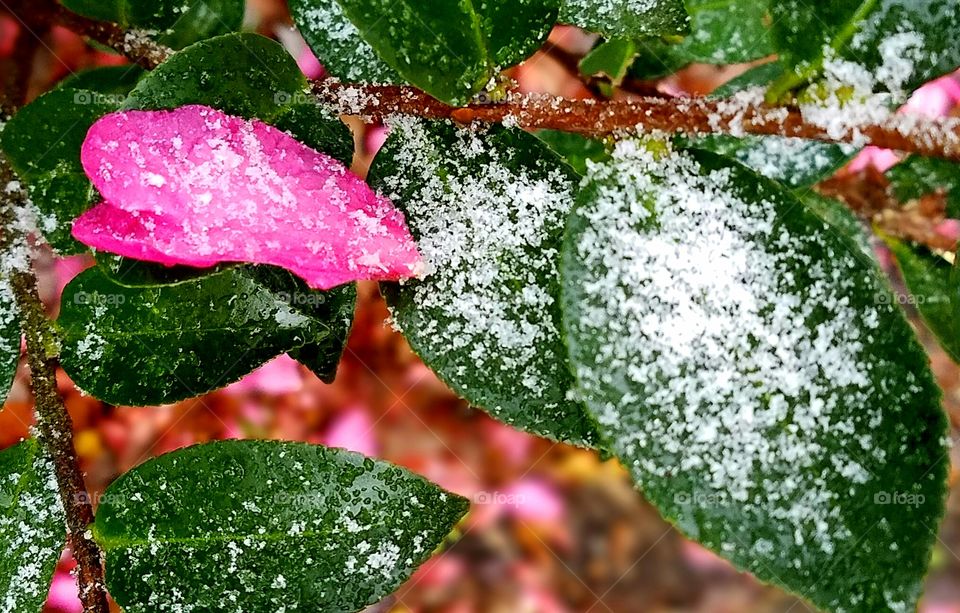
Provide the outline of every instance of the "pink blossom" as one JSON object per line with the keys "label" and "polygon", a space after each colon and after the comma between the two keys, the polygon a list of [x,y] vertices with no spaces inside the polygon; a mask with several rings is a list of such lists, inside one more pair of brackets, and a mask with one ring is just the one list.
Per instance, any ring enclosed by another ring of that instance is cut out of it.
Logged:
{"label": "pink blossom", "polygon": [[109,114],[92,125],[80,153],[84,169],[105,200],[76,219],[72,232],[78,240],[99,249],[168,265],[210,266],[223,261],[269,264],[284,267],[305,279],[312,287],[326,289],[355,280],[396,280],[417,275],[423,264],[400,211],[337,161],[306,146],[285,133],[259,121],[230,116],[209,107],[193,105],[170,111],[126,111]]}
{"label": "pink blossom", "polygon": [[302,389],[304,380],[301,368],[295,360],[284,354],[268,362],[245,377],[227,387],[223,391],[230,394],[243,394],[251,392],[261,392],[269,394],[280,394],[297,392]]}
{"label": "pink blossom", "polygon": [[366,456],[376,456],[378,451],[373,430],[375,425],[368,412],[360,407],[351,407],[336,417],[323,438],[323,444],[332,447],[338,447],[356,452]]}
{"label": "pink blossom", "polygon": [[[957,79],[957,75],[953,74],[938,79],[924,85],[915,91],[906,104],[898,111],[905,114],[934,118],[946,115],[960,100],[960,83]],[[871,165],[883,173],[900,161],[900,157],[892,151],[872,146],[868,146],[848,165],[848,169],[853,172],[859,172]]]}

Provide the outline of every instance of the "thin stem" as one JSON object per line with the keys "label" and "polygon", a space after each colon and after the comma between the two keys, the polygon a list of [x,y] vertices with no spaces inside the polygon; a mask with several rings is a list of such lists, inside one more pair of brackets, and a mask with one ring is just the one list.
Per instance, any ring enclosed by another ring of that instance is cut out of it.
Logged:
{"label": "thin stem", "polygon": [[[77,578],[80,598],[85,613],[110,613],[100,550],[90,537],[90,527],[94,520],[94,514],[77,459],[73,441],[73,424],[57,388],[58,344],[56,333],[39,296],[36,277],[31,268],[10,271],[10,282],[20,314],[21,325],[25,338],[37,419],[38,440],[52,459],[61,500],[65,510],[68,541],[78,565]],[[19,244],[25,246],[27,238],[17,227],[17,216],[26,202],[26,194],[16,186],[14,173],[4,157],[0,155],[0,184],[4,198],[0,222],[3,232],[3,247]]]}

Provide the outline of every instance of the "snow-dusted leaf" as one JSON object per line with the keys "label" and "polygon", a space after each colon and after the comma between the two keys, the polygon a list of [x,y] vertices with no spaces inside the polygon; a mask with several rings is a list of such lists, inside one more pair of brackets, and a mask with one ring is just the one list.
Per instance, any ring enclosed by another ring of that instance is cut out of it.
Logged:
{"label": "snow-dusted leaf", "polygon": [[559,330],[557,258],[564,220],[575,196],[576,174],[541,142],[521,130],[496,128],[474,132],[445,122],[428,122],[407,118],[393,121],[391,134],[372,167],[369,181],[403,209],[426,262],[427,272],[423,279],[383,287],[394,320],[416,353],[456,392],[505,423],[558,440],[589,445],[595,443],[595,429],[580,403],[567,396],[573,384]]}
{"label": "snow-dusted leaf", "polygon": [[397,72],[383,61],[361,34],[357,27],[348,18],[337,0],[290,0],[288,4],[294,21],[310,48],[331,75],[348,82],[393,83],[403,82]]}
{"label": "snow-dusted leaf", "polygon": [[876,265],[876,255],[871,240],[871,236],[864,224],[848,207],[838,200],[821,194],[811,189],[798,189],[793,192],[801,202],[810,210],[817,215],[828,225],[830,230],[834,231],[856,244],[865,258],[864,263],[871,267]]}
{"label": "snow-dusted leaf", "polygon": [[896,259],[909,293],[904,298],[903,302],[917,308],[924,322],[937,338],[941,346],[954,361],[960,363],[960,272],[956,264],[951,264],[922,247],[905,243],[886,236],[885,239]]}
{"label": "snow-dusted leaf", "polygon": [[129,257],[171,265],[209,266],[222,262],[248,262],[281,266],[299,275],[313,287],[327,289],[357,279],[396,280],[414,275],[422,263],[400,212],[334,159],[312,150],[284,132],[259,121],[230,116],[210,108],[192,104],[172,111],[130,111],[113,113],[97,121],[88,132],[81,155],[84,169],[105,200],[74,221],[73,234],[78,240],[96,248]]}
{"label": "snow-dusted leaf", "polygon": [[960,218],[960,165],[953,161],[912,155],[886,172],[894,194],[903,203],[931,194],[940,193],[946,197],[947,207],[947,215],[952,218]]}
{"label": "snow-dusted leaf", "polygon": [[78,386],[103,401],[115,404],[142,406],[172,402],[196,396],[232,383],[279,354],[303,348],[324,355],[340,355],[348,326],[342,315],[355,294],[352,285],[329,291],[323,301],[311,294],[282,293],[257,280],[262,271],[234,267],[196,279],[165,285],[126,287],[115,282],[96,266],[80,274],[64,291],[59,323],[63,338],[62,359],[64,368]]}
{"label": "snow-dusted leaf", "polygon": [[94,537],[105,551],[107,582],[111,594],[128,613],[163,611],[358,611],[396,589],[435,550],[466,511],[468,502],[403,469],[347,451],[305,444],[263,441],[225,441],[195,446],[160,456],[123,475],[107,489],[93,529]]}
{"label": "snow-dusted leaf", "polygon": [[783,0],[769,3],[773,19],[773,37],[778,51],[788,70],[772,89],[770,97],[776,97],[825,75],[836,86],[849,86],[860,92],[886,92],[892,94],[895,102],[903,101],[907,93],[929,80],[960,66],[960,46],[955,44],[960,28],[960,4],[954,0],[849,0],[811,3],[807,0]]}
{"label": "snow-dusted leaf", "polygon": [[14,380],[20,357],[21,341],[21,329],[19,311],[12,289],[7,279],[0,279],[0,408],[2,408]]}
{"label": "snow-dusted leaf", "polygon": [[854,243],[828,227],[781,186],[709,152],[672,152],[663,146],[625,140],[607,165],[595,166],[582,190],[564,240],[561,270],[565,331],[583,399],[599,420],[601,432],[645,494],[682,531],[762,579],[785,586],[824,609],[864,612],[913,610],[944,506],[946,423],[928,361],[881,276]]}
{"label": "snow-dusted leaf", "polygon": [[3,551],[0,561],[0,613],[29,613],[42,611],[56,566],[66,542],[65,518],[56,483],[53,464],[42,452],[36,441],[30,439],[0,452],[0,547]]}
{"label": "snow-dusted leaf", "polygon": [[670,54],[685,64],[697,62],[722,65],[748,62],[770,55],[774,52],[769,33],[770,16],[766,2],[755,0],[686,0],[685,4],[691,19],[691,31],[682,42],[670,48]]}
{"label": "snow-dusted leaf", "polygon": [[60,0],[65,7],[79,14],[95,19],[113,22],[125,27],[136,27],[156,32],[155,39],[162,44],[177,49],[206,38],[238,30],[242,25],[245,3],[241,0]]}
{"label": "snow-dusted leaf", "polygon": [[724,135],[710,135],[694,141],[697,147],[730,157],[766,176],[779,181],[792,188],[809,187],[832,175],[852,158],[859,149],[849,145],[837,145],[801,139],[770,136],[735,137]]}
{"label": "snow-dusted leaf", "polygon": [[[856,154],[858,148],[848,145],[840,145],[800,139],[771,136],[751,136],[737,137],[726,135],[710,135],[694,141],[697,147],[731,157],[762,174],[794,188],[809,187],[833,174]],[[719,88],[711,96],[715,98],[727,98],[739,92],[766,85],[784,73],[780,63],[772,63],[759,66]]]}
{"label": "snow-dusted leaf", "polygon": [[[452,104],[464,104],[502,70],[520,62],[533,53],[546,38],[557,18],[560,0],[490,0],[481,3],[458,0],[436,0],[428,3],[385,0],[311,0],[300,3],[293,14],[299,16],[298,25],[308,33],[317,27],[327,27],[329,17],[337,12],[326,3],[335,1],[354,29],[334,25],[327,35],[332,36],[359,34],[385,63],[407,81],[439,99]],[[319,48],[317,52],[326,55],[336,50]],[[343,23],[338,15],[333,23]],[[310,15],[321,15],[315,22]]]}
{"label": "snow-dusted leaf", "polygon": [[607,158],[607,149],[603,141],[590,138],[574,133],[545,129],[534,132],[535,136],[561,157],[581,175],[586,173],[588,160],[597,161]]}
{"label": "snow-dusted leaf", "polygon": [[95,192],[83,171],[80,160],[80,148],[88,129],[98,118],[116,109],[116,102],[93,91],[65,88],[55,90],[43,95],[24,107],[14,116],[3,130],[0,142],[10,162],[20,177],[27,185],[30,196],[42,217],[40,229],[48,242],[62,254],[82,253],[86,248],[70,237],[70,221],[90,205]]}
{"label": "snow-dusted leaf", "polygon": [[682,0],[563,0],[559,18],[561,22],[573,25],[611,37],[640,37],[683,34],[688,28],[688,16]]}

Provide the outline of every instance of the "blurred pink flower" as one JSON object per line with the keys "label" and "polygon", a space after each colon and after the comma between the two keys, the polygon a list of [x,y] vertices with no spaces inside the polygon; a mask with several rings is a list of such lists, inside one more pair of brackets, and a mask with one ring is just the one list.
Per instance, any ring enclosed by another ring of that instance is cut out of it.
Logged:
{"label": "blurred pink flower", "polygon": [[338,414],[330,425],[322,440],[323,444],[332,447],[338,447],[357,452],[366,456],[376,456],[378,452],[378,447],[375,440],[374,423],[368,411],[360,407],[354,406]]}
{"label": "blurred pink flower", "polygon": [[228,386],[223,391],[230,394],[242,395],[251,392],[261,392],[267,394],[281,394],[298,392],[302,389],[304,381],[303,371],[296,361],[284,354],[268,362],[239,381]]}
{"label": "blurred pink flower", "polygon": [[[960,101],[960,84],[957,72],[926,84],[915,91],[907,103],[900,109],[900,113],[934,118],[944,116]],[[859,172],[871,165],[882,172],[887,170],[899,162],[900,157],[892,151],[871,146],[867,146],[847,167],[852,172]]]}

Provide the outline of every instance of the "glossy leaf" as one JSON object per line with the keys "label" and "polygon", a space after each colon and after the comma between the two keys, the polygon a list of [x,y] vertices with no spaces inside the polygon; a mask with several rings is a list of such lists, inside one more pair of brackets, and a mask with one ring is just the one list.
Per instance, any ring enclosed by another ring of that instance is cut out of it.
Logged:
{"label": "glossy leaf", "polygon": [[0,283],[0,408],[1,410],[13,383],[19,362],[21,350],[21,328],[19,312],[12,289],[7,281],[3,279]]}
{"label": "glossy leaf", "polygon": [[108,95],[115,95],[119,97],[117,106],[130,91],[147,72],[137,65],[133,65],[103,66],[80,71],[73,74],[61,81],[57,87],[63,89],[72,89],[89,90]]}
{"label": "glossy leaf", "polygon": [[428,272],[422,280],[382,286],[394,321],[422,360],[460,395],[508,424],[551,438],[583,445],[595,442],[593,425],[580,404],[567,398],[572,383],[559,330],[557,254],[565,216],[573,200],[577,176],[537,139],[515,128],[473,132],[448,123],[401,119],[392,124],[392,134],[374,162],[369,181],[402,208],[426,263]]}
{"label": "glossy leaf", "polygon": [[80,164],[80,148],[88,129],[98,118],[116,109],[115,100],[91,90],[57,89],[42,96],[20,110],[9,122],[0,136],[0,143],[17,173],[27,183],[30,196],[42,216],[40,228],[47,241],[62,254],[85,252],[86,248],[73,240],[70,235],[72,219],[89,207],[95,193]]}
{"label": "glossy leaf", "polygon": [[197,104],[212,107],[231,115],[259,119],[291,134],[305,144],[350,166],[353,156],[353,138],[349,129],[331,112],[304,96],[308,83],[294,60],[279,43],[259,35],[244,33],[226,35],[201,42],[179,52],[140,81],[122,107],[126,109],[159,110]]}
{"label": "glossy leaf", "polygon": [[701,63],[724,65],[750,62],[771,55],[774,51],[770,38],[770,17],[766,2],[751,0],[686,0],[685,4],[690,16],[690,32],[681,38],[654,39],[648,38],[637,42],[641,59],[631,72],[639,78],[651,78],[671,73],[691,63]]}
{"label": "glossy leaf", "polygon": [[337,0],[289,0],[288,4],[294,21],[310,48],[330,74],[347,82],[398,83],[403,80],[397,72],[383,61],[361,34],[356,25],[348,18]]}
{"label": "glossy leaf", "polygon": [[880,274],[854,243],[828,227],[781,186],[709,152],[674,153],[663,146],[627,141],[620,144],[611,162],[588,175],[568,226],[561,262],[565,332],[583,400],[597,417],[603,434],[645,495],[680,530],[763,580],[781,584],[823,609],[856,612],[900,611],[914,608],[944,506],[946,421],[925,355]]}
{"label": "glossy leaf", "polygon": [[358,611],[396,589],[438,546],[468,508],[467,500],[447,492],[402,468],[345,451],[306,444],[260,441],[222,441],[179,450],[148,461],[119,478],[106,491],[92,532],[106,555],[107,583],[111,594],[128,613],[187,608],[215,611]]}
{"label": "glossy leaf", "polygon": [[[456,0],[438,0],[429,3],[397,2],[390,0],[335,0],[355,29],[346,29],[348,36],[356,30],[385,63],[407,81],[443,101],[457,105],[465,103],[503,69],[519,63],[533,53],[546,38],[557,18],[560,0],[501,0],[479,3]],[[317,27],[329,27],[328,17],[338,13],[326,4],[329,0],[298,3],[293,15],[301,17],[297,24],[308,33]],[[335,35],[345,29],[333,26],[327,35]],[[308,16],[321,14],[324,18],[313,22]],[[329,56],[329,50],[319,47],[317,53]]]}
{"label": "glossy leaf", "polygon": [[65,545],[66,535],[64,526],[65,518],[56,483],[52,462],[43,455],[36,441],[30,439],[0,452],[0,546],[4,550],[0,560],[0,611],[7,613],[29,613],[42,611],[56,566]]}
{"label": "glossy leaf", "polygon": [[157,31],[156,41],[175,49],[179,49],[199,40],[238,30],[242,24],[245,4],[242,0],[153,0],[146,2],[139,0],[61,0],[64,6],[74,12],[95,19],[113,22],[125,27],[135,27]]}
{"label": "glossy leaf", "polygon": [[310,342],[289,352],[290,356],[306,366],[323,381],[329,383],[333,381],[352,326],[357,298],[356,286],[352,284],[344,285],[329,291],[312,290],[299,278],[285,270],[272,267],[258,266],[251,268],[251,276],[295,310],[314,320],[325,323],[329,328],[329,335],[318,342]]}
{"label": "glossy leaf", "polygon": [[951,264],[922,247],[909,244],[887,237],[886,241],[896,259],[909,293],[905,296],[903,301],[917,309],[926,325],[937,338],[941,346],[954,361],[960,363],[960,272],[955,264]]}
{"label": "glossy leaf", "polygon": [[688,17],[682,0],[563,0],[559,18],[561,22],[573,25],[611,37],[639,37],[684,34],[688,28]]}
{"label": "glossy leaf", "polygon": [[734,159],[765,176],[779,181],[792,188],[809,187],[832,175],[849,161],[858,150],[854,146],[829,144],[795,138],[771,137],[735,137],[724,135],[712,135],[694,141],[696,146]]}
{"label": "glossy leaf", "polygon": [[871,237],[864,225],[846,205],[836,199],[822,195],[811,189],[802,189],[794,192],[798,199],[810,210],[821,218],[828,225],[827,229],[836,233],[858,245],[864,257],[863,261],[866,266],[871,267],[876,266],[876,257],[874,249],[871,243]]}
{"label": "glossy leaf", "polygon": [[278,42],[253,33],[222,35],[194,44],[173,55],[139,82],[123,105],[124,109],[158,110],[171,109],[190,104],[200,104],[218,109],[228,114],[249,118],[258,118],[268,123],[283,113],[285,108],[298,101],[308,84],[294,60]]}
{"label": "glossy leaf", "polygon": [[895,196],[903,203],[936,193],[946,195],[947,215],[952,218],[960,218],[960,167],[955,162],[934,158],[929,158],[913,155],[886,172]]}
{"label": "glossy leaf", "polygon": [[[65,288],[59,323],[63,338],[62,364],[77,386],[107,403],[139,406],[167,403],[197,396],[232,383],[279,354],[311,345],[337,355],[342,349],[345,334],[342,313],[337,309],[321,320],[296,304],[299,299],[275,293],[256,280],[256,274],[240,266],[170,285],[127,287],[113,282],[98,266],[82,273]],[[331,295],[331,305],[350,301],[351,287]]]}
{"label": "glossy leaf", "polygon": [[879,92],[890,92],[897,101],[902,101],[906,94],[925,82],[960,66],[960,48],[954,43],[960,28],[960,4],[952,0],[919,0],[908,2],[900,0],[835,0],[811,3],[806,0],[784,0],[770,3],[774,24],[773,35],[780,56],[788,68],[787,72],[773,87],[770,97],[775,98],[828,72],[841,83]]}

